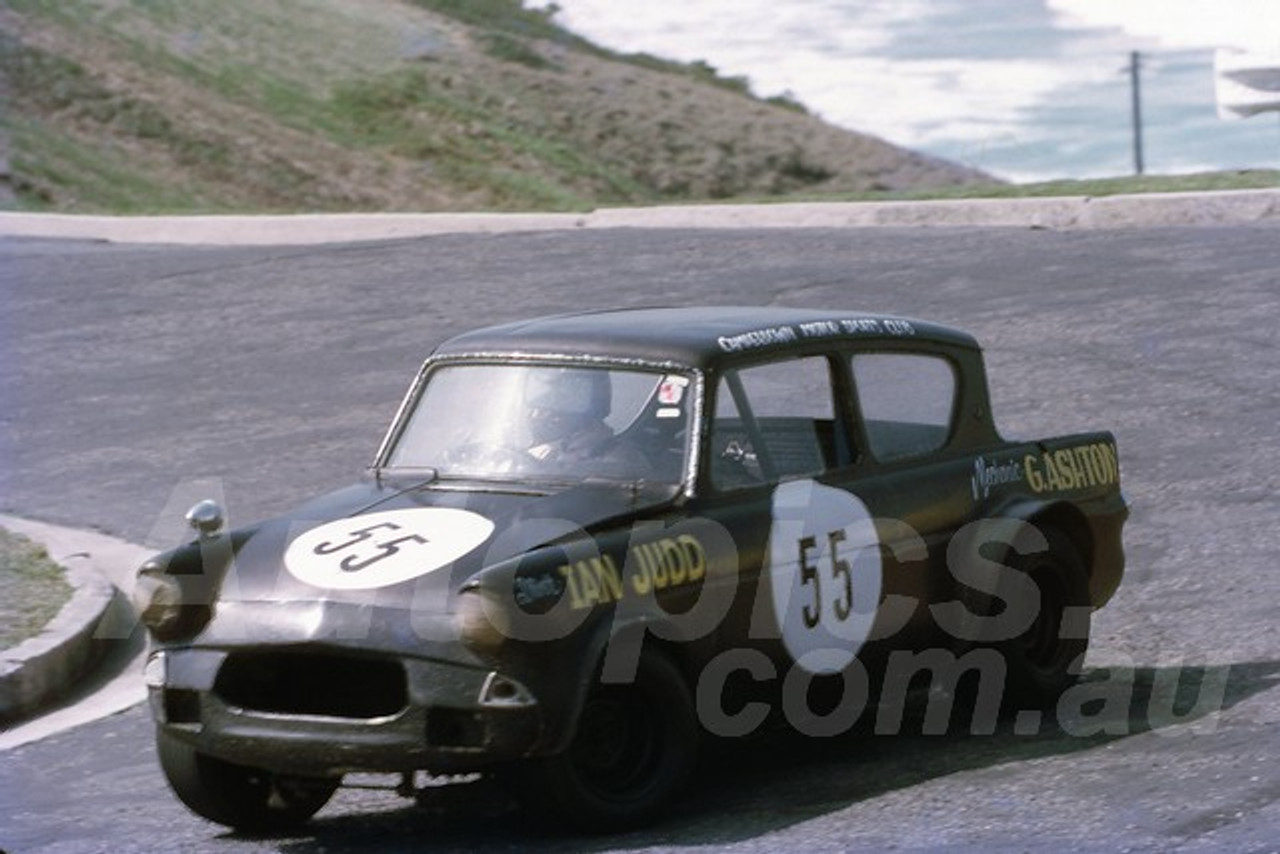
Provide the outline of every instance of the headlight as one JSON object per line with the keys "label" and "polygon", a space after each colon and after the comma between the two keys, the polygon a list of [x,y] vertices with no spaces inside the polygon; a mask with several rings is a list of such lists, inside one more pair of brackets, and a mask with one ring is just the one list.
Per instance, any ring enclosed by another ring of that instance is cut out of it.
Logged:
{"label": "headlight", "polygon": [[133,597],[134,605],[144,624],[153,631],[160,631],[175,624],[180,619],[182,593],[180,583],[173,577],[144,567],[139,573],[135,585]]}
{"label": "headlight", "polygon": [[463,590],[457,595],[454,617],[454,626],[461,641],[466,645],[483,650],[491,651],[497,649],[506,640],[507,634],[504,630],[505,622],[502,618],[501,607],[479,588],[472,587]]}
{"label": "headlight", "polygon": [[168,640],[195,633],[206,623],[211,615],[211,608],[207,605],[189,603],[181,582],[149,562],[140,569],[136,579],[132,601],[143,623],[158,640]]}

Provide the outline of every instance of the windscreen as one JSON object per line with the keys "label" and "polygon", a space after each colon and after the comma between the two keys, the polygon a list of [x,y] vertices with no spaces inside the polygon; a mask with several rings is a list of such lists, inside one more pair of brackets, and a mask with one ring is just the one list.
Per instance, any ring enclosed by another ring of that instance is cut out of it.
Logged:
{"label": "windscreen", "polygon": [[389,469],[433,469],[440,478],[577,481],[595,479],[679,483],[685,467],[691,384],[687,375],[589,365],[477,364],[448,364],[432,369],[387,459]]}

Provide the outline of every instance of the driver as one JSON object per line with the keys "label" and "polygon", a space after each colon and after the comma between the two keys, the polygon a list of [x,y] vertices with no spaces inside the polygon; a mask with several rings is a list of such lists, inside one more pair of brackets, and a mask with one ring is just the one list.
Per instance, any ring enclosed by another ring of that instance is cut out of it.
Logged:
{"label": "driver", "polygon": [[[611,410],[610,378],[607,371],[581,368],[536,369],[530,376],[525,391],[529,431],[533,444],[526,452],[536,460],[546,463],[591,461],[603,464],[606,473],[642,476],[648,469],[648,460],[637,448],[618,439],[604,420]],[[596,473],[596,466],[591,466],[592,473]]]}

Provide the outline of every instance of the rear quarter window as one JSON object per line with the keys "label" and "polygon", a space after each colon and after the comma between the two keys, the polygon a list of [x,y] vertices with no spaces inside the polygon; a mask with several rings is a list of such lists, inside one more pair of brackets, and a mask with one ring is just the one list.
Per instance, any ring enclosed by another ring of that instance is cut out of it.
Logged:
{"label": "rear quarter window", "polygon": [[851,362],[857,397],[869,450],[876,459],[884,461],[906,459],[927,455],[945,446],[951,434],[957,395],[956,372],[950,361],[940,356],[909,353],[864,353],[853,355]]}
{"label": "rear quarter window", "polygon": [[848,458],[849,454],[841,450],[843,443],[836,435],[834,399],[829,362],[827,357],[807,357],[731,370],[721,381],[717,394],[711,441],[711,470],[713,486],[721,490],[818,474]]}

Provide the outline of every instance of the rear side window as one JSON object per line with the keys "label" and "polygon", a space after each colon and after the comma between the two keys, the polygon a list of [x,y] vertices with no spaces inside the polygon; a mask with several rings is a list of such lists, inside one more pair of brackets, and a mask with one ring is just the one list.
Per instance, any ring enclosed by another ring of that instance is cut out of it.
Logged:
{"label": "rear side window", "polygon": [[942,448],[950,436],[957,395],[956,373],[949,360],[933,355],[897,353],[868,353],[853,355],[852,368],[859,406],[870,451],[879,460],[897,460],[922,456]]}
{"label": "rear side window", "polygon": [[844,443],[837,434],[832,384],[828,361],[817,356],[729,371],[721,380],[717,391],[711,441],[711,482],[720,490],[817,474],[848,460],[848,453],[840,450]]}

